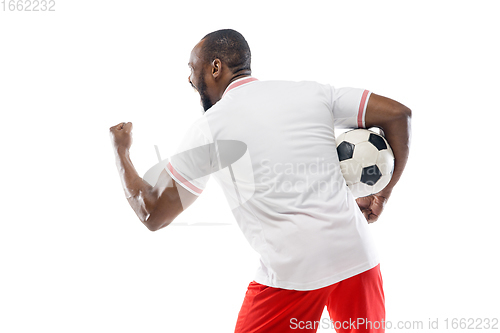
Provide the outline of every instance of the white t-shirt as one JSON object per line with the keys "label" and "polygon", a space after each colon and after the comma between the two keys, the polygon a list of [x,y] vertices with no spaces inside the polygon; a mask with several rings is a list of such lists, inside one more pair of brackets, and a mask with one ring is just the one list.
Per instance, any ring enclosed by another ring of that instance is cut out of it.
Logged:
{"label": "white t-shirt", "polygon": [[336,148],[334,127],[354,128],[363,127],[366,108],[370,94],[367,90],[351,88],[336,89],[332,86],[311,82],[261,81],[251,77],[234,81],[226,90],[223,97],[193,124],[181,143],[177,154],[171,157],[166,169],[179,184],[195,195],[201,194],[211,174],[221,186],[239,226],[250,244],[261,256],[259,268],[255,277],[255,282],[274,287],[298,290],[312,290],[324,287],[373,268],[379,262],[366,222],[341,174]]}

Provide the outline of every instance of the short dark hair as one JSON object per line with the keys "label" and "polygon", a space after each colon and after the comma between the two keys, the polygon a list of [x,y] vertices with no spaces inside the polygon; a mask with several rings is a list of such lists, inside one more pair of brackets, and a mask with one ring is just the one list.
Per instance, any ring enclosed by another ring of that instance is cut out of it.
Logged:
{"label": "short dark hair", "polygon": [[224,29],[208,33],[203,39],[202,56],[204,60],[210,63],[216,59],[220,59],[222,63],[229,67],[233,73],[236,73],[243,70],[251,70],[251,54],[249,46],[243,35],[236,31],[231,29]]}

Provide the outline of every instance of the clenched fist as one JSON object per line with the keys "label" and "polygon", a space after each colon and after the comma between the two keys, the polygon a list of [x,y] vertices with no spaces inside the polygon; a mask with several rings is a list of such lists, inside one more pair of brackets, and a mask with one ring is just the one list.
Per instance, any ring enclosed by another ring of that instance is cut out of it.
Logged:
{"label": "clenched fist", "polygon": [[387,198],[380,195],[375,194],[366,197],[362,197],[355,199],[358,205],[366,219],[368,223],[372,223],[378,220],[379,216],[380,216],[387,201]]}
{"label": "clenched fist", "polygon": [[132,143],[132,122],[123,122],[111,127],[110,130],[110,134],[113,147],[116,151],[121,151],[128,150]]}

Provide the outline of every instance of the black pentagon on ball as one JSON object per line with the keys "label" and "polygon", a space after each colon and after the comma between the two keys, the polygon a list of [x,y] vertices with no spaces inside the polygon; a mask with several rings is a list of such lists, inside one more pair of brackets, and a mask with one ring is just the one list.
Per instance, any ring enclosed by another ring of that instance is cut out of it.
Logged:
{"label": "black pentagon on ball", "polygon": [[372,133],[371,135],[370,133],[369,139],[368,141],[372,143],[379,151],[385,149],[387,149],[387,146],[384,139],[380,136]]}
{"label": "black pentagon on ball", "polygon": [[354,152],[354,148],[355,148],[354,144],[344,141],[337,147],[337,152],[339,157],[339,161],[347,160],[348,159],[352,158]]}
{"label": "black pentagon on ball", "polygon": [[377,183],[377,182],[381,177],[382,175],[377,165],[371,165],[373,166],[366,167],[362,169],[361,182],[363,183],[371,186]]}

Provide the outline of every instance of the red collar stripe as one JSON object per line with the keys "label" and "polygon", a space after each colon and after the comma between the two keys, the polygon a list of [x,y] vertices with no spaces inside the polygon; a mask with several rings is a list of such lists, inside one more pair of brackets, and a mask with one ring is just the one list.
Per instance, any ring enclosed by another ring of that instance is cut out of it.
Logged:
{"label": "red collar stripe", "polygon": [[223,95],[223,97],[231,90],[235,88],[250,82],[257,81],[258,79],[251,77],[248,78],[239,80],[234,82],[229,85]]}

